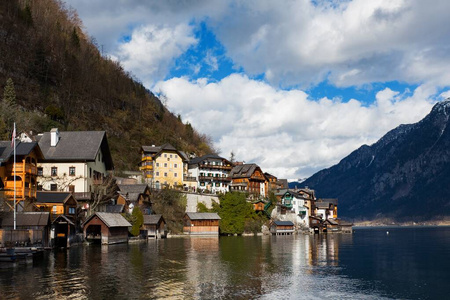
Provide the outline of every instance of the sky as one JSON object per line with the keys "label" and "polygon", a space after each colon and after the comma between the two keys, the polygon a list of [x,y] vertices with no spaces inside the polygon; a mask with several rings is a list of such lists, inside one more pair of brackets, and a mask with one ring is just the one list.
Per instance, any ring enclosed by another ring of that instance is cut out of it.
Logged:
{"label": "sky", "polygon": [[417,122],[429,113],[434,104],[450,96],[450,17],[450,1],[444,0],[370,0],[337,1],[333,0],[234,1],[218,0],[134,0],[66,0],[66,5],[75,9],[83,23],[85,32],[95,39],[104,56],[118,61],[150,90],[162,99],[169,110],[194,126],[198,132],[209,135],[220,155],[229,160],[232,151],[237,160],[258,164],[263,170],[281,178],[292,180],[309,177],[319,170],[330,167],[364,144],[372,144],[397,125]]}

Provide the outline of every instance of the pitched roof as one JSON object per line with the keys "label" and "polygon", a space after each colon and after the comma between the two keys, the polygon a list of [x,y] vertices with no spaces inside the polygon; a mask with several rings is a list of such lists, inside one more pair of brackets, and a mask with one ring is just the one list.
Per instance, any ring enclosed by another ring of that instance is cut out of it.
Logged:
{"label": "pitched roof", "polygon": [[124,193],[136,193],[141,194],[145,193],[146,189],[148,188],[147,184],[118,184],[119,190]]}
{"label": "pitched roof", "polygon": [[59,215],[58,217],[53,220],[52,224],[56,224],[59,219],[63,219],[63,221],[64,221],[71,225],[75,226],[75,225],[69,218],[64,215]]}
{"label": "pitched roof", "polygon": [[282,187],[283,188],[288,189],[289,185],[288,184],[288,180],[286,179],[278,179],[278,185],[279,183]]}
{"label": "pitched roof", "polygon": [[117,213],[97,212],[94,213],[94,214],[87,218],[83,224],[82,223],[83,228],[94,216],[98,216],[103,222],[107,227],[130,227],[132,226],[121,214]]}
{"label": "pitched roof", "polygon": [[[25,156],[29,155],[35,148],[37,150],[36,153],[38,155],[38,159],[42,157],[42,153],[39,147],[37,142],[21,142],[18,140],[16,140],[16,156]],[[11,147],[11,141],[0,141],[0,163],[7,162],[13,155],[13,147]]]}
{"label": "pitched roof", "polygon": [[107,205],[106,208],[106,212],[111,213],[119,213],[123,212],[124,205]]}
{"label": "pitched roof", "polygon": [[36,202],[39,203],[63,203],[69,199],[72,195],[73,194],[69,192],[65,192],[45,191],[37,191],[36,196]]}
{"label": "pitched roof", "polygon": [[193,165],[201,163],[202,161],[211,159],[224,160],[231,164],[228,160],[216,154],[208,154],[203,156],[194,158],[189,161],[189,165]]}
{"label": "pitched roof", "polygon": [[187,212],[186,215],[192,220],[219,220],[221,219],[217,213],[201,213],[191,212]]}
{"label": "pitched roof", "polygon": [[[50,220],[50,216],[49,212],[25,212],[21,213],[16,213],[16,224],[18,227],[33,226],[44,226],[48,225]],[[14,227],[14,213],[7,213],[4,217],[1,223],[2,227]]]}
{"label": "pitched roof", "polygon": [[278,226],[294,226],[294,224],[290,221],[274,221],[273,223]]}
{"label": "pitched roof", "polygon": [[98,153],[101,150],[107,170],[113,169],[113,164],[109,147],[107,140],[105,131],[61,131],[59,134],[60,138],[56,146],[52,147],[50,143],[51,139],[51,135],[50,132],[46,132],[39,138],[39,145],[46,161],[95,161]]}
{"label": "pitched roof", "polygon": [[328,209],[330,207],[330,203],[328,202],[316,202],[315,205],[317,208],[322,209]]}
{"label": "pitched roof", "polygon": [[149,153],[153,155],[151,156],[158,156],[163,152],[168,151],[172,151],[178,153],[178,154],[184,161],[188,160],[187,156],[184,152],[180,151],[178,151],[175,147],[168,143],[167,143],[160,146],[141,146],[141,148],[144,153]]}
{"label": "pitched roof", "polygon": [[151,225],[158,224],[161,219],[162,219],[162,215],[161,214],[157,214],[155,215],[144,215],[144,225]]}
{"label": "pitched roof", "polygon": [[251,177],[251,176],[259,166],[255,164],[244,164],[242,165],[237,165],[234,167],[233,168],[230,173],[230,177],[234,178]]}

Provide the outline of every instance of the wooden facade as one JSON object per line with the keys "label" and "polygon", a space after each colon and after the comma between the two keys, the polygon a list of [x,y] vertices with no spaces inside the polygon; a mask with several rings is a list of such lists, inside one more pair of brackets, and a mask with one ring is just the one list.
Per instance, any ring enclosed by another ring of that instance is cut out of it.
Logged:
{"label": "wooden facade", "polygon": [[294,225],[292,222],[288,221],[273,221],[270,227],[270,231],[272,234],[273,235],[290,235],[294,233]]}
{"label": "wooden facade", "polygon": [[54,192],[41,191],[37,192],[35,206],[41,211],[50,213],[52,223],[58,216],[63,215],[67,217],[72,223],[77,224],[77,211],[78,203],[71,193],[65,192]]}
{"label": "wooden facade", "polygon": [[97,242],[103,244],[111,244],[128,242],[128,229],[131,225],[121,214],[100,212],[97,212],[92,215],[86,219],[86,220],[83,224],[83,233],[86,240],[90,242]]}
{"label": "wooden facade", "polygon": [[147,236],[149,237],[158,238],[162,238],[166,237],[166,224],[164,218],[160,215],[144,215],[144,220],[143,229],[147,231]]}
{"label": "wooden facade", "polygon": [[219,225],[220,217],[215,213],[186,213],[184,217],[184,224],[183,231],[185,234],[196,235],[219,235]]}
{"label": "wooden facade", "polygon": [[232,181],[230,188],[231,191],[247,192],[248,193],[256,198],[260,197],[267,197],[268,191],[268,182],[260,167],[255,164],[246,164],[242,165],[238,165],[233,168],[230,174]]}

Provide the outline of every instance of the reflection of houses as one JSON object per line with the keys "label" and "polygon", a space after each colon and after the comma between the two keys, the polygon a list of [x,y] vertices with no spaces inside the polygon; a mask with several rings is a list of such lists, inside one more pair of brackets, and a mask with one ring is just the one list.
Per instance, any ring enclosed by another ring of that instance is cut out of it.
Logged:
{"label": "reflection of houses", "polygon": [[130,213],[135,205],[141,207],[146,214],[150,214],[151,212],[150,192],[149,188],[147,184],[118,184],[118,196],[116,204],[119,205],[124,205],[125,209],[128,209]]}
{"label": "reflection of houses", "polygon": [[105,244],[110,244],[128,242],[128,228],[132,226],[121,214],[101,212],[96,212],[87,218],[83,225],[83,233],[86,240],[90,242]]}
{"label": "reflection of houses", "polygon": [[144,215],[144,217],[143,230],[147,230],[147,235],[148,237],[161,238],[166,236],[165,227],[165,221],[161,214],[157,214],[155,215]]}
{"label": "reflection of houses", "polygon": [[344,220],[337,219],[331,218],[326,219],[328,220],[323,221],[322,226],[322,231],[325,232],[352,232],[352,228],[353,224]]}
{"label": "reflection of houses", "polygon": [[107,140],[105,131],[75,131],[59,132],[57,128],[53,128],[51,131],[36,136],[40,147],[44,156],[44,160],[39,163],[38,174],[38,180],[39,184],[43,190],[52,191],[66,191],[73,192],[76,199],[79,200],[84,199],[89,200],[93,192],[104,193],[97,188],[104,184],[104,180],[109,171],[113,169],[113,164]]}
{"label": "reflection of houses", "polygon": [[272,235],[290,235],[294,233],[294,225],[292,222],[288,221],[273,221],[271,224],[270,229],[270,233],[271,231]]}
{"label": "reflection of houses", "polygon": [[33,245],[40,245],[45,247],[49,246],[50,228],[50,218],[48,212],[24,212],[16,214],[16,230],[14,230],[14,215],[12,212],[4,215],[4,217],[1,223],[0,236],[4,244],[7,241],[16,241],[22,243],[30,243]]}
{"label": "reflection of houses", "polygon": [[230,186],[230,190],[233,191],[246,192],[255,197],[267,197],[267,182],[265,177],[261,169],[258,165],[254,164],[243,164],[241,165],[237,165],[231,170],[230,175],[232,182]]}
{"label": "reflection of houses", "polygon": [[277,208],[281,210],[281,213],[294,214],[295,216],[296,223],[305,226],[309,226],[309,217],[313,215],[314,204],[315,200],[314,191],[309,189],[301,189],[296,191],[292,190],[287,190],[281,199],[281,205]]}
{"label": "reflection of houses", "polygon": [[[36,196],[37,186],[37,161],[42,158],[41,150],[36,142],[27,143],[16,141],[16,164],[14,164],[14,155],[13,148],[10,141],[0,141],[0,187],[2,190],[2,196],[7,200],[6,203],[11,211],[13,210],[14,202],[14,185],[16,188],[16,203],[18,204],[17,211],[30,210],[32,209],[26,206],[25,200],[29,199],[33,200]],[[14,184],[14,174],[16,179]]]}
{"label": "reflection of houses", "polygon": [[201,213],[187,212],[184,217],[184,224],[183,231],[185,234],[196,235],[219,235],[219,222],[220,218],[217,213]]}
{"label": "reflection of houses", "polygon": [[37,193],[35,205],[40,211],[45,211],[50,213],[52,223],[58,216],[62,215],[66,216],[69,220],[70,219],[75,225],[77,221],[77,202],[74,198],[72,194],[68,192],[50,192],[38,191]]}
{"label": "reflection of houses", "polygon": [[219,192],[222,193],[226,193],[229,188],[229,184],[231,181],[229,174],[232,169],[232,163],[229,161],[217,155],[210,154],[204,156],[192,159],[189,163],[189,176],[195,178],[198,183],[197,189],[201,191],[207,190],[213,193]]}
{"label": "reflection of houses", "polygon": [[165,187],[183,187],[183,176],[187,174],[187,162],[188,160],[185,153],[177,150],[176,148],[169,144],[165,144],[161,146],[142,146],[141,149],[142,156],[141,158],[140,169],[144,174],[145,181],[153,188],[159,189]]}

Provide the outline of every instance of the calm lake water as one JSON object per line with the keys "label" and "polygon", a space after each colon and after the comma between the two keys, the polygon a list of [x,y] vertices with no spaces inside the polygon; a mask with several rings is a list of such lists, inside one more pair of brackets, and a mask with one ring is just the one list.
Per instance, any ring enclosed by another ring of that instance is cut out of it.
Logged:
{"label": "calm lake water", "polygon": [[355,234],[337,234],[306,236],[302,235],[284,236],[199,238],[173,238],[126,245],[100,246],[78,246],[66,251],[49,252],[41,261],[30,264],[12,266],[0,264],[0,299],[211,299],[450,299],[450,227],[432,228],[417,227],[412,228],[382,228],[356,229]]}

